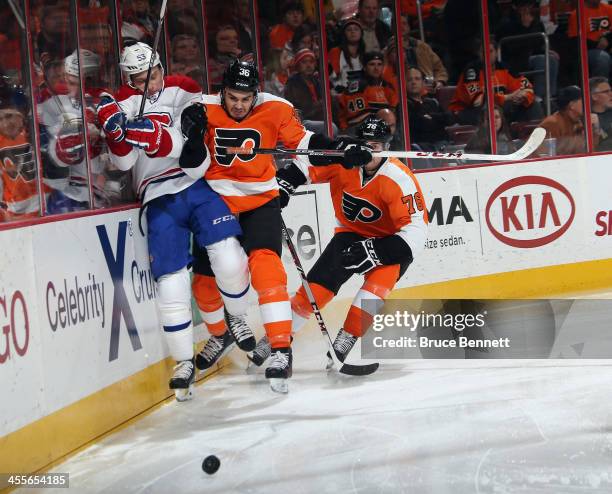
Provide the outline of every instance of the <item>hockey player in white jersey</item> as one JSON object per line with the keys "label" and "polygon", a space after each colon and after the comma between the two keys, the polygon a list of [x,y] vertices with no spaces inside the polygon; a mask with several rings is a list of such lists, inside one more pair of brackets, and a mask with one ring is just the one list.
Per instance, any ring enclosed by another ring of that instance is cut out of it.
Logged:
{"label": "hockey player in white jersey", "polygon": [[[148,232],[148,245],[152,272],[158,284],[157,304],[170,353],[177,363],[169,385],[176,393],[178,401],[192,398],[192,386],[195,376],[190,276],[188,270],[192,261],[190,253],[190,233],[194,235],[194,242],[207,250],[227,312],[243,321],[248,306],[247,295],[249,280],[247,257],[235,236],[242,234],[239,223],[220,197],[202,177],[210,162],[207,149],[203,144],[202,125],[195,127],[189,118],[181,119],[182,109],[201,99],[201,88],[191,79],[184,76],[166,76],[157,53],[144,43],[137,43],[123,49],[120,65],[126,84],[121,87],[114,98],[109,95],[103,97],[98,108],[98,116],[104,130],[115,166],[123,170],[132,169],[136,192],[146,213]],[[181,168],[179,158],[184,146],[197,148],[202,158],[197,168]],[[245,350],[254,348],[255,338],[247,326],[248,334],[235,335],[238,345]],[[144,88],[151,56],[154,57],[149,86]],[[137,118],[144,90],[146,95],[143,118]]]}
{"label": "hockey player in white jersey", "polygon": [[[57,166],[68,169],[66,180],[52,180],[48,184],[55,189],[47,201],[47,212],[53,214],[108,206],[104,175],[109,163],[100,129],[97,122],[95,107],[104,91],[99,85],[99,56],[89,50],[80,49],[81,69],[79,71],[79,61],[76,50],[64,60],[64,83],[55,88],[47,87],[41,93],[42,102],[38,105],[41,124],[46,128],[49,139],[48,151],[51,158]],[[90,200],[86,154],[87,148],[91,167],[92,186],[95,203],[90,207]],[[81,107],[80,87],[82,83],[85,102],[85,111]],[[85,116],[88,142],[86,147],[83,120],[83,112]],[[81,74],[84,78],[80,84]]]}

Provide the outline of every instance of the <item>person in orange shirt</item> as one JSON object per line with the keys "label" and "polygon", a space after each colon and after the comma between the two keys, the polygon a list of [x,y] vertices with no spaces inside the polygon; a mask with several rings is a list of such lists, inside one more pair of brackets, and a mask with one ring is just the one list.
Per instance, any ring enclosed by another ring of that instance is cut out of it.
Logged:
{"label": "person in orange shirt", "polygon": [[[587,22],[587,40],[589,67],[589,77],[599,76],[610,77],[611,62],[610,51],[611,51],[610,26],[612,19],[612,5],[602,4],[600,0],[585,0],[584,10]],[[570,15],[568,27],[568,36],[575,39],[578,35],[578,28],[577,11],[574,9]]]}
{"label": "person in orange shirt", "polygon": [[[495,40],[490,43],[490,57],[492,65],[494,98],[495,104],[503,107],[505,116],[509,122],[518,121],[537,120],[543,117],[542,107],[537,103],[532,85],[526,77],[513,75],[508,69],[496,63],[497,47]],[[468,65],[458,80],[455,93],[450,103],[449,108],[460,124],[477,125],[482,108],[486,103],[485,86],[482,57],[480,52],[481,59]]]}
{"label": "person in orange shirt", "polygon": [[301,2],[297,1],[287,1],[282,8],[283,22],[272,27],[269,34],[270,47],[275,50],[282,50],[285,45],[292,40],[295,31],[304,21],[304,8]]}
{"label": "person in orange shirt", "polygon": [[[37,169],[31,145],[27,138],[25,122],[25,116],[27,108],[26,97],[19,88],[14,89],[4,85],[0,87],[0,222],[29,218],[38,216],[40,212],[40,204],[38,192]],[[44,192],[48,192],[46,186]]]}
{"label": "person in orange shirt", "polygon": [[[279,193],[273,156],[264,154],[233,154],[227,150],[232,147],[274,148],[279,141],[288,148],[333,149],[344,151],[343,166],[350,167],[363,165],[371,160],[371,151],[354,139],[344,138],[332,140],[321,134],[314,134],[306,130],[297,118],[293,105],[286,100],[258,90],[260,78],[256,67],[252,62],[236,61],[229,66],[223,77],[223,88],[219,94],[203,96],[206,113],[200,103],[183,110],[182,120],[191,120],[200,127],[205,129],[204,142],[188,139],[179,158],[181,166],[190,168],[202,164],[205,155],[203,143],[210,151],[211,163],[204,176],[210,187],[221,195],[233,213],[237,215],[243,231],[242,244],[247,254],[252,285],[257,293],[262,321],[272,348],[273,358],[265,373],[274,391],[288,392],[287,380],[292,373],[291,332],[291,309],[287,288],[287,278],[281,259],[281,223]],[[194,278],[192,286],[194,295],[206,321],[213,321],[213,315],[223,307],[205,250],[194,248]],[[337,158],[300,156],[304,166],[318,166],[337,162]],[[208,324],[211,335],[216,330]]]}
{"label": "person in orange shirt", "polygon": [[383,79],[384,59],[382,52],[367,52],[364,56],[364,73],[354,86],[350,85],[338,98],[339,107],[339,127],[344,130],[359,125],[369,115],[383,108],[388,108],[395,111],[399,101],[398,96],[392,85]]}
{"label": "person in orange shirt", "polygon": [[[281,206],[286,205],[297,187],[309,181],[313,183],[329,183],[337,226],[333,237],[307,275],[307,280],[320,309],[332,300],[342,286],[355,274],[364,275],[364,283],[354,298],[343,325],[332,344],[339,360],[344,361],[347,355],[372,322],[375,312],[374,307],[386,298],[418,253],[424,249],[428,219],[425,201],[418,181],[409,168],[395,158],[373,158],[363,169],[346,169],[339,165],[315,168],[302,166],[295,162],[277,172],[281,195]],[[392,135],[389,126],[381,119],[370,116],[358,127],[357,136],[375,151],[388,150]],[[299,330],[308,320],[313,310],[302,285],[291,300],[294,332]],[[262,365],[270,354],[270,344],[265,336],[258,343],[250,359],[256,365]]]}

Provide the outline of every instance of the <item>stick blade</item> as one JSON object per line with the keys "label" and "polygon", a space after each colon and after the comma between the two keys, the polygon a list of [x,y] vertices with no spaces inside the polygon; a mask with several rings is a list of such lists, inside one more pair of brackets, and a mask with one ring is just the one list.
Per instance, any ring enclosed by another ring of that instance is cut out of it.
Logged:
{"label": "stick blade", "polygon": [[522,159],[526,158],[530,155],[537,150],[544,140],[546,136],[546,130],[541,127],[536,127],[523,146],[517,151],[511,155],[512,160],[518,159]]}
{"label": "stick blade", "polygon": [[372,374],[379,368],[379,362],[374,362],[376,363],[362,365],[344,364],[339,368],[339,372],[347,375],[356,376],[364,376]]}

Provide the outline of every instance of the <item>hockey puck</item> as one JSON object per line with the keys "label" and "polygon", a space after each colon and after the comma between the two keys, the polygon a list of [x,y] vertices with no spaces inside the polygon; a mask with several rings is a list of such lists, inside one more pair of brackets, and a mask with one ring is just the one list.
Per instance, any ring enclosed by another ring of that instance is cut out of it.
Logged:
{"label": "hockey puck", "polygon": [[202,464],[202,470],[206,473],[210,475],[216,473],[220,466],[220,460],[214,455],[210,455],[205,458]]}

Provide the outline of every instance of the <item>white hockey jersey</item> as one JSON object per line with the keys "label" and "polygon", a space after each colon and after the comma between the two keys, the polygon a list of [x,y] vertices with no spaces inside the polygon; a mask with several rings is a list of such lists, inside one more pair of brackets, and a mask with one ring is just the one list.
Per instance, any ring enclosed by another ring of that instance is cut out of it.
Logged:
{"label": "white hockey jersey", "polygon": [[[68,94],[66,88],[58,87],[57,94],[44,90],[41,95],[41,102],[38,106],[40,123],[45,126],[49,137],[48,146],[48,154],[58,167],[68,167],[68,177],[64,180],[44,180],[48,185],[63,192],[67,197],[80,202],[89,202],[88,172],[85,151],[82,114],[80,100],[72,97]],[[88,141],[95,206],[100,207],[105,206],[104,178],[102,174],[109,164],[109,158],[104,145],[103,136],[98,125],[95,110],[101,89],[91,89],[85,94],[86,106],[85,112],[87,123],[89,142]],[[62,148],[66,142],[80,147],[79,152],[62,152]],[[61,137],[69,139],[64,141]]]}
{"label": "white hockey jersey", "polygon": [[[160,196],[177,193],[193,184],[198,178],[192,178],[181,169],[178,162],[184,142],[180,126],[181,112],[192,103],[201,101],[202,96],[201,89],[195,81],[185,76],[166,76],[164,80],[164,86],[158,98],[153,102],[147,98],[144,109],[144,116],[161,122],[170,139],[162,139],[162,146],[155,156],[148,156],[144,150],[131,146],[125,142],[109,144],[112,162],[121,170],[132,169],[134,187],[137,197],[144,204]],[[142,93],[126,85],[121,87],[116,96],[117,102],[129,119],[135,119],[140,109]],[[208,155],[203,168],[211,162]]]}

